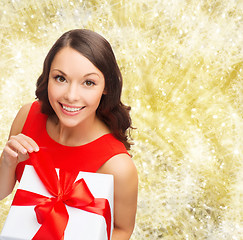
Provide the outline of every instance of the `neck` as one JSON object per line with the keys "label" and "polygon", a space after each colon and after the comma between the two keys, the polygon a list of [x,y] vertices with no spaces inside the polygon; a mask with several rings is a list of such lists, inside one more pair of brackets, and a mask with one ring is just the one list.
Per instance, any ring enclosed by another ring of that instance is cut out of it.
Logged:
{"label": "neck", "polygon": [[105,124],[98,119],[96,115],[93,119],[86,122],[82,122],[82,124],[80,124],[74,127],[68,127],[64,125],[59,122],[56,125],[55,130],[55,134],[53,137],[57,142],[63,145],[72,146],[80,146],[90,142],[109,132],[109,130],[105,125]]}

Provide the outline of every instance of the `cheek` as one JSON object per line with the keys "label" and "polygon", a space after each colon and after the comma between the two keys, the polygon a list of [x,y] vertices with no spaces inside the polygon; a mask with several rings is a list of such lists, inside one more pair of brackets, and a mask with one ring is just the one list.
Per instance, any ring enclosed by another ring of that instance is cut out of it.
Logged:
{"label": "cheek", "polygon": [[61,94],[62,90],[63,89],[59,88],[54,84],[52,84],[51,81],[48,85],[48,96],[55,97],[57,97]]}
{"label": "cheek", "polygon": [[49,101],[51,104],[52,106],[53,104],[59,97],[60,93],[61,92],[52,85],[54,84],[48,84],[48,90],[47,88],[48,92],[48,97]]}
{"label": "cheek", "polygon": [[89,103],[91,105],[92,105],[97,108],[99,105],[101,98],[103,94],[101,93],[97,93],[99,94],[89,95],[86,99],[88,104]]}

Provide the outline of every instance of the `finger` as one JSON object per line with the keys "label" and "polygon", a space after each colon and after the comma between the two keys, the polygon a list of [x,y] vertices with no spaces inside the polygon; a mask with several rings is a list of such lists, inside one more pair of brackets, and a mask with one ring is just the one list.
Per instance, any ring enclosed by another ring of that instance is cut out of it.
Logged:
{"label": "finger", "polygon": [[7,145],[12,149],[17,152],[21,152],[22,154],[26,154],[28,150],[28,148],[24,146],[29,145],[23,140],[19,141],[19,139],[12,137],[11,138],[8,142]]}
{"label": "finger", "polygon": [[18,158],[17,156],[18,162],[21,162],[27,160],[29,158],[29,154],[27,152],[26,154],[18,153]]}
{"label": "finger", "polygon": [[7,146],[5,146],[3,150],[3,162],[4,162],[9,166],[14,166],[12,165],[16,166],[16,163],[17,165],[19,161],[18,160],[18,153],[14,151],[14,150]]}
{"label": "finger", "polygon": [[6,145],[3,151],[4,159],[6,159],[7,163],[9,164],[16,163],[14,164],[27,160],[29,157],[29,155],[27,151],[26,154],[22,154],[22,153],[7,146]]}
{"label": "finger", "polygon": [[37,143],[31,138],[23,134],[19,134],[19,136],[23,138],[31,147],[33,150],[34,151],[39,151],[39,147]]}
{"label": "finger", "polygon": [[11,137],[9,142],[10,142],[9,144],[18,151],[22,153],[22,154],[26,154],[28,152],[38,151],[38,145],[30,138],[24,135],[20,134],[19,135]]}
{"label": "finger", "polygon": [[15,150],[14,150],[11,148],[7,146],[5,146],[3,150],[4,157],[5,156],[7,156],[12,158],[16,158],[17,160],[18,154]]}

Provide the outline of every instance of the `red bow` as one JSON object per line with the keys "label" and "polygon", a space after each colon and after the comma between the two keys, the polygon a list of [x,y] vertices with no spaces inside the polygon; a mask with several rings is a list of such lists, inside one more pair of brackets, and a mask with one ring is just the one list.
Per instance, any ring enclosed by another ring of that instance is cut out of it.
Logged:
{"label": "red bow", "polygon": [[45,239],[52,240],[60,240],[64,239],[64,232],[68,222],[69,216],[65,204],[77,208],[93,213],[101,215],[105,218],[107,229],[107,233],[108,239],[110,239],[111,223],[111,212],[109,203],[107,199],[99,198],[94,198],[83,178],[75,182],[78,172],[73,172],[71,173],[60,169],[59,174],[59,179],[49,156],[41,150],[37,153],[31,153],[30,155],[32,164],[39,177],[49,192],[54,197],[48,198],[48,197],[24,190],[18,189],[15,195],[12,205],[27,206],[31,206],[36,205],[35,210],[38,223],[42,224],[40,228],[32,239],[37,240],[41,240]]}

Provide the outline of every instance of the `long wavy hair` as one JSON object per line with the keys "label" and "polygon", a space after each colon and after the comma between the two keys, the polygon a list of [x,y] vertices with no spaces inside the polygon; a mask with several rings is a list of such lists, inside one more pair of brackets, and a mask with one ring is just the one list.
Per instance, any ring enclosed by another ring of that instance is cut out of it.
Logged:
{"label": "long wavy hair", "polygon": [[129,113],[131,107],[125,105],[121,102],[122,80],[122,76],[112,49],[108,41],[97,33],[86,29],[74,29],[76,30],[71,30],[63,34],[55,43],[52,47],[44,60],[43,71],[37,81],[36,96],[42,103],[41,111],[49,116],[56,115],[49,102],[47,87],[48,89],[48,81],[51,64],[56,54],[64,47],[70,47],[77,51],[92,62],[103,74],[105,79],[105,88],[106,94],[103,94],[99,105],[96,111],[97,117],[101,120],[108,126],[115,137],[122,142],[129,151],[131,144],[128,139],[128,135],[130,134],[131,120]]}

